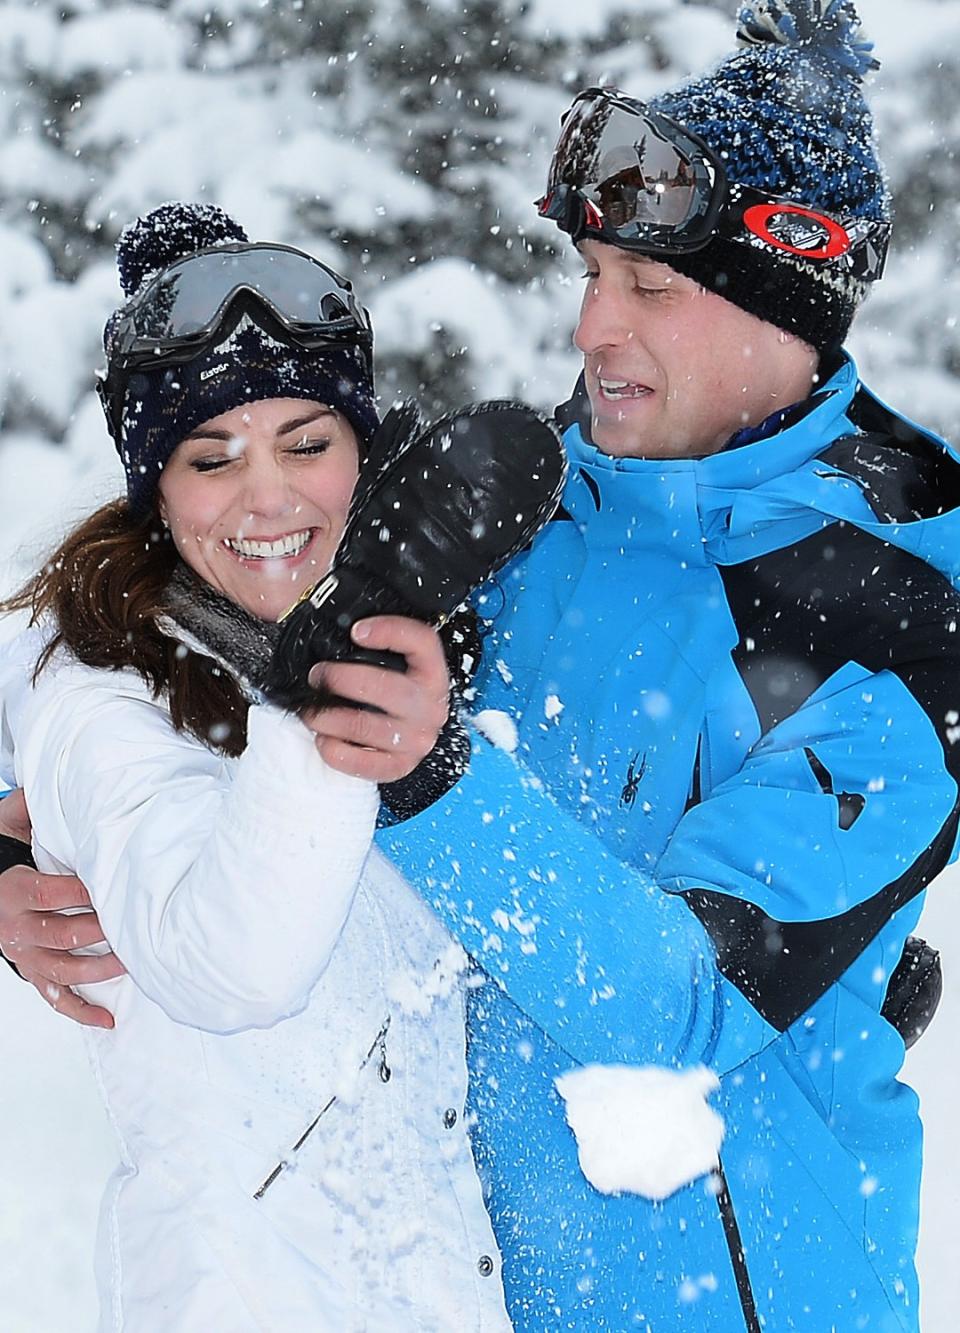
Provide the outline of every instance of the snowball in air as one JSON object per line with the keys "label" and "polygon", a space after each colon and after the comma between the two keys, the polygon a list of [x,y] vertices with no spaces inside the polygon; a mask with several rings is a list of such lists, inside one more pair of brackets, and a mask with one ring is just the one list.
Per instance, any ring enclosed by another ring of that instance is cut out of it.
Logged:
{"label": "snowball in air", "polygon": [[635,1193],[658,1201],[716,1168],[725,1127],[721,1116],[709,1106],[706,1098],[720,1086],[715,1074],[703,1066],[677,1072],[659,1066],[590,1065],[557,1077],[556,1086],[566,1105],[566,1117],[577,1141],[580,1166],[588,1181],[603,1194]]}

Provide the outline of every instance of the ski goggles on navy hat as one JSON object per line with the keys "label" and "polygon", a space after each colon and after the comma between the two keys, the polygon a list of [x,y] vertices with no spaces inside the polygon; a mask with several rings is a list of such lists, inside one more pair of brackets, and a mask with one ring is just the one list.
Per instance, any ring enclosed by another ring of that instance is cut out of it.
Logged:
{"label": "ski goggles on navy hat", "polygon": [[[728,178],[721,157],[694,132],[616,89],[592,87],[579,94],[566,114],[549,169],[546,191],[537,204],[540,215],[553,221],[575,240],[594,239],[665,262],[758,316],[796,332],[817,347],[833,341],[837,326],[847,325],[866,285],[881,277],[891,230],[887,222],[856,218],[843,218]],[[850,309],[825,311],[822,322],[806,310],[792,317],[787,307],[794,300],[809,307],[812,294]],[[771,262],[787,265],[781,302],[773,292]],[[818,268],[826,280],[817,291]]]}
{"label": "ski goggles on navy hat", "polygon": [[128,387],[133,377],[192,362],[219,342],[227,330],[247,312],[259,327],[283,345],[309,353],[342,348],[356,351],[372,387],[372,329],[367,311],[357,301],[350,282],[311,256],[292,247],[262,243],[234,243],[197,251],[169,265],[142,287],[113,317],[106,334],[107,368],[98,381],[98,389],[113,439],[120,441]]}
{"label": "ski goggles on navy hat", "polygon": [[346,279],[303,252],[282,245],[243,242],[198,250],[169,264],[145,282],[107,323],[104,340],[108,364],[97,385],[108,426],[125,469],[130,510],[139,517],[149,512],[162,470],[184,437],[204,422],[245,403],[272,398],[299,398],[321,402],[342,413],[356,431],[361,453],[378,425],[374,394],[372,354],[373,337],[369,318]]}

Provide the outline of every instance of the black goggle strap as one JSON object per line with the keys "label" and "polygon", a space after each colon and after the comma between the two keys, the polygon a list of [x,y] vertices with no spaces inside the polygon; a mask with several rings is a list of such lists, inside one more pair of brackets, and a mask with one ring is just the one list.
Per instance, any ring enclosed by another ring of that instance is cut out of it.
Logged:
{"label": "black goggle strap", "polygon": [[737,192],[720,211],[713,228],[698,242],[684,244],[676,229],[659,228],[649,223],[615,227],[611,225],[592,201],[573,185],[558,185],[536,202],[540,216],[555,222],[575,243],[592,234],[600,240],[649,255],[669,257],[703,248],[716,233],[733,239],[747,232],[768,248],[795,255],[812,263],[826,263],[863,283],[873,283],[882,277],[891,233],[889,224],[861,219],[840,220],[820,211],[746,187],[732,187]]}
{"label": "black goggle strap", "polygon": [[737,237],[746,232],[771,249],[795,255],[813,264],[824,263],[864,283],[877,281],[882,275],[891,233],[889,223],[866,219],[842,218],[744,185],[732,184],[716,230],[724,236]]}

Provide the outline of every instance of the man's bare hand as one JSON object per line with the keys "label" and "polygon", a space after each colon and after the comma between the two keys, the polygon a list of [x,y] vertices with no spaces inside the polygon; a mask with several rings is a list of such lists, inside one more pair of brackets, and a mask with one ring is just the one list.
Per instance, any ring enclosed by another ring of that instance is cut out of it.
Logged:
{"label": "man's bare hand", "polygon": [[31,825],[23,790],[19,788],[0,800],[0,834],[28,844],[31,837]]}
{"label": "man's bare hand", "polygon": [[[64,908],[91,908],[90,898],[81,882],[73,876],[43,874],[29,866],[13,866],[0,875],[0,950],[52,1008],[83,1025],[112,1028],[115,1022],[108,1010],[84,1000],[70,989],[73,985],[98,982],[122,975],[125,969],[113,953],[98,955],[78,955],[70,951],[103,942],[104,938],[97,916],[91,911],[62,916]],[[30,824],[22,794],[16,792],[0,801],[0,831],[20,841],[30,842]]]}

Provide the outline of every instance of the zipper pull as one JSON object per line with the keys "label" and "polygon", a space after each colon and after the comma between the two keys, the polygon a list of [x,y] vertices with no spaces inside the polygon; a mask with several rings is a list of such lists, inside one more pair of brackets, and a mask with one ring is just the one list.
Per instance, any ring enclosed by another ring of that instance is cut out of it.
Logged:
{"label": "zipper pull", "polygon": [[392,1076],[392,1071],[387,1061],[386,1042],[386,1037],[387,1025],[385,1025],[378,1036],[378,1044],[380,1055],[380,1059],[378,1069],[378,1075],[381,1082],[385,1084],[389,1082]]}

